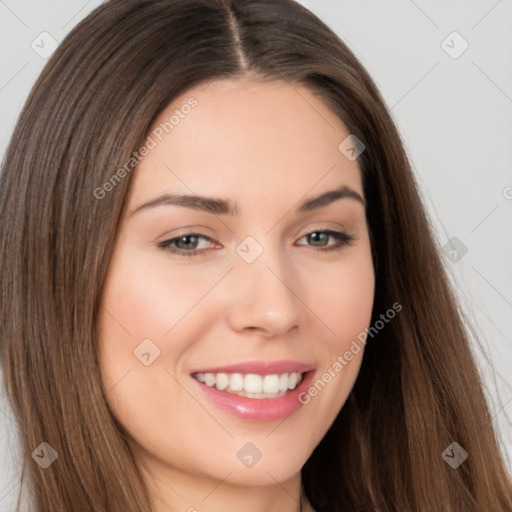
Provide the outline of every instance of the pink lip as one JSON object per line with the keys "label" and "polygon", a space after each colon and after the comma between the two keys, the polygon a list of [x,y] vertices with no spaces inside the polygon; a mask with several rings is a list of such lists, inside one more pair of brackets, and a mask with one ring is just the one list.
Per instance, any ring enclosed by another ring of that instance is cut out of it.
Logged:
{"label": "pink lip", "polygon": [[314,365],[288,360],[283,360],[281,361],[258,361],[242,363],[219,367],[210,367],[210,368],[194,370],[191,374],[200,373],[234,373],[266,375],[297,372],[302,373],[314,370]]}
{"label": "pink lip", "polygon": [[[276,370],[274,364],[262,364],[250,363],[206,370],[203,373],[254,373],[263,375],[275,373],[286,373],[294,371],[305,372],[301,382],[297,388],[288,391],[285,395],[275,398],[254,399],[240,396],[236,394],[218,390],[193,379],[195,385],[199,387],[202,393],[218,407],[237,417],[247,420],[260,422],[282,420],[301,408],[303,404],[299,398],[309,387],[316,372],[306,365],[298,367],[299,363],[294,363],[291,371],[289,362],[285,362],[285,370]],[[301,370],[302,367],[310,369]],[[281,368],[284,366],[276,366]]]}

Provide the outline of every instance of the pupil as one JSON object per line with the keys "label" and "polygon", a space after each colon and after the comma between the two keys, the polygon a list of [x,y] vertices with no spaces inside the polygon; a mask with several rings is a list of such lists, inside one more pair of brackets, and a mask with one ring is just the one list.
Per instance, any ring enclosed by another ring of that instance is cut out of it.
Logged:
{"label": "pupil", "polygon": [[[184,241],[188,240],[192,238],[196,238],[195,236],[191,235],[187,235],[179,238],[178,243],[180,243],[180,241]],[[185,244],[185,248],[190,247],[190,244]],[[194,245],[193,243],[192,245]]]}
{"label": "pupil", "polygon": [[314,233],[310,235],[314,240],[312,241],[320,241],[319,238],[319,237],[327,235],[324,233]]}

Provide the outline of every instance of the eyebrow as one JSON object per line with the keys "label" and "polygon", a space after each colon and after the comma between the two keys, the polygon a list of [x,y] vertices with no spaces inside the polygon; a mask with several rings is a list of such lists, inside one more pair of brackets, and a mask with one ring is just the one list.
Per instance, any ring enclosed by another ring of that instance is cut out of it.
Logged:
{"label": "eyebrow", "polygon": [[[233,216],[239,216],[240,211],[237,204],[225,199],[216,198],[193,195],[169,194],[163,194],[137,207],[130,215],[130,216],[142,210],[165,205],[171,205],[184,207],[205,212],[211,214]],[[366,202],[358,192],[347,186],[342,186],[337,189],[325,192],[318,196],[308,199],[301,204],[296,210],[300,213],[307,212],[324,207],[340,199],[352,199],[357,201],[366,207]]]}

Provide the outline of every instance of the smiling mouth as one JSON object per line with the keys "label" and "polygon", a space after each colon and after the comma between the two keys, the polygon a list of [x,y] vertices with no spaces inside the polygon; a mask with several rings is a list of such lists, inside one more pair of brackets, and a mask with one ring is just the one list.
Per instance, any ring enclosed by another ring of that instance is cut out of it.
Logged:
{"label": "smiling mouth", "polygon": [[260,399],[275,398],[280,397],[297,388],[304,376],[307,372],[297,372],[262,375],[252,373],[203,373],[197,372],[191,376],[201,383],[209,387],[217,390],[247,398]]}

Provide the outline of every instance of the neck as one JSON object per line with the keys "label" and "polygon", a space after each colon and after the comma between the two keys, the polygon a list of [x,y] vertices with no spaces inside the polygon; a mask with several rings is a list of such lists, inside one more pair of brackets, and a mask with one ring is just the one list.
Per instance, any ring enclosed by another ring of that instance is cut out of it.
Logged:
{"label": "neck", "polygon": [[242,510],[246,512],[314,512],[305,498],[301,499],[301,476],[299,472],[286,481],[278,482],[272,478],[268,485],[247,486],[237,482],[233,472],[227,475],[221,480],[202,475],[187,474],[174,468],[147,467],[141,471],[154,500],[154,512],[205,512],[238,512]]}

